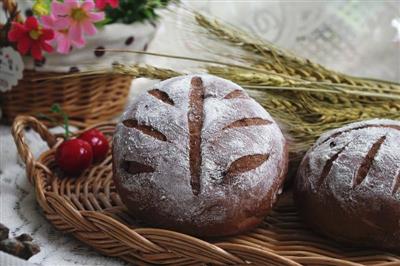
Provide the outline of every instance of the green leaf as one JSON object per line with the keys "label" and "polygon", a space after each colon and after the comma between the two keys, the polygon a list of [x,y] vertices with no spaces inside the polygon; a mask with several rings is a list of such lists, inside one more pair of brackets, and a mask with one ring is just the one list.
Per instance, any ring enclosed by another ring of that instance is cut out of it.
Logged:
{"label": "green leaf", "polygon": [[175,0],[120,0],[120,4],[118,8],[114,9],[108,6],[105,10],[106,16],[109,19],[107,23],[108,24],[119,22],[130,24],[135,22],[146,21],[152,21],[157,19],[156,8],[164,8],[170,2],[179,2]]}
{"label": "green leaf", "polygon": [[112,19],[107,17],[103,20],[95,23],[95,26],[98,28],[102,28],[106,25],[111,23]]}
{"label": "green leaf", "polygon": [[53,104],[51,108],[51,110],[52,112],[57,114],[61,114],[62,111],[60,105],[58,104]]}

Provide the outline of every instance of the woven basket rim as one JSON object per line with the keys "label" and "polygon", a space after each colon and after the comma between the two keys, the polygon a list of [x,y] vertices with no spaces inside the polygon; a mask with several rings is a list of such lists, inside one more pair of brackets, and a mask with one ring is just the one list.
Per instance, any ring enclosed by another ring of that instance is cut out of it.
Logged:
{"label": "woven basket rim", "polygon": [[128,99],[128,95],[130,90],[133,77],[128,75],[113,73],[108,74],[84,73],[74,76],[74,74],[50,72],[38,72],[34,70],[24,70],[24,75],[17,85],[10,90],[5,92],[0,92],[1,107],[3,112],[1,123],[11,124],[17,115],[38,115],[42,114],[48,117],[55,117],[49,108],[55,103],[59,104],[64,112],[68,113],[70,124],[80,128],[85,128],[89,124],[97,123],[117,117],[123,111]]}
{"label": "woven basket rim", "polygon": [[[101,204],[101,199],[107,198],[108,204],[115,195],[111,186],[112,180],[110,171],[111,157],[84,173],[73,182],[68,179],[60,179],[52,169],[53,159],[56,147],[64,140],[50,133],[46,126],[33,117],[27,116],[18,116],[14,122],[12,129],[12,133],[20,155],[26,165],[27,176],[35,188],[36,198],[48,220],[59,230],[71,233],[77,238],[104,254],[120,258],[138,265],[152,265],[156,264],[177,265],[200,265],[207,264],[224,265],[228,264],[241,265],[252,263],[251,265],[340,265],[359,266],[374,263],[381,266],[400,265],[400,256],[390,253],[370,250],[354,249],[345,254],[338,254],[336,246],[329,246],[330,242],[324,239],[314,242],[312,246],[305,247],[303,242],[294,238],[283,241],[276,237],[274,232],[263,226],[247,234],[239,236],[212,240],[201,239],[177,232],[163,229],[142,227],[135,228],[114,217],[114,213],[123,213],[124,206],[117,204],[113,206],[99,210],[77,209],[77,204],[85,204],[83,200],[79,199],[81,191],[86,191],[83,197],[88,197],[89,201],[93,200],[93,204]],[[28,126],[35,130],[47,143],[50,148],[35,159],[25,141],[24,130]],[[97,128],[111,137],[115,123],[100,123],[86,128]],[[288,219],[287,225],[293,224],[294,215],[290,214],[284,219]],[[92,199],[91,189],[96,192],[100,200],[98,201]],[[81,181],[94,177],[90,184]],[[279,245],[275,242],[283,242],[287,241],[288,245]],[[78,196],[74,194],[78,190]],[[294,229],[293,234],[297,233]]]}

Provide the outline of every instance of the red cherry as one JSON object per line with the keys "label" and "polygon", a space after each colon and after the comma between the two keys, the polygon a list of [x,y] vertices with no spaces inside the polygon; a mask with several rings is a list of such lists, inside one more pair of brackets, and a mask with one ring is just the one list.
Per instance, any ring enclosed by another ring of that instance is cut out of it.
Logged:
{"label": "red cherry", "polygon": [[85,141],[78,139],[72,139],[63,142],[57,149],[55,158],[56,162],[61,169],[61,170],[70,175],[78,175],[90,166],[93,160],[93,153],[91,145]]}
{"label": "red cherry", "polygon": [[103,133],[96,129],[92,129],[82,133],[78,138],[87,142],[92,146],[94,157],[93,156],[93,161],[94,163],[98,163],[102,161],[106,158],[109,148],[109,144],[107,139],[106,138]]}

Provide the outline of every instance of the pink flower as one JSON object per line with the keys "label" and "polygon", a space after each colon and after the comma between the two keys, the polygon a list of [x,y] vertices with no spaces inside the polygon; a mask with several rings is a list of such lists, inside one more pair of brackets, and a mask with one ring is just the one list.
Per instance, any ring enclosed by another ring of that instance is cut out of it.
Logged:
{"label": "pink flower", "polygon": [[[64,29],[64,30],[54,30],[55,36],[52,42],[54,47],[54,43],[56,43],[57,48],[57,52],[63,54],[68,54],[71,50],[71,48],[74,44],[77,48],[81,46],[77,44],[72,42],[68,37],[68,29]],[[54,29],[55,28],[54,24],[55,20],[54,16],[50,15],[51,16],[43,16],[42,19],[42,24],[47,27],[50,28]]]}
{"label": "pink flower", "polygon": [[105,9],[107,5],[109,5],[113,8],[117,8],[119,4],[119,0],[96,0],[96,8],[100,9],[98,10],[103,10]]}
{"label": "pink flower", "polygon": [[85,41],[84,36],[86,35],[90,36],[96,34],[97,30],[93,23],[103,20],[105,16],[104,12],[94,12],[95,5],[93,0],[84,0],[82,4],[80,0],[65,0],[64,3],[53,1],[51,7],[51,15],[41,17],[44,23],[56,31],[56,38],[59,48],[57,49],[59,52],[68,53],[69,49],[72,44],[77,47],[81,47],[85,45]]}

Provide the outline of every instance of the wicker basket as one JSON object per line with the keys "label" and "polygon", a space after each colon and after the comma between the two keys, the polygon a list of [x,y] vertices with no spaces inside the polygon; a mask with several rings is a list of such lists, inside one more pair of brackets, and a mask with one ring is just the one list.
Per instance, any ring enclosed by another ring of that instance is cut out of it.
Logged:
{"label": "wicker basket", "polygon": [[[400,265],[400,254],[396,255],[379,251],[344,247],[316,235],[303,225],[299,219],[289,191],[283,194],[277,206],[260,227],[248,233],[234,237],[204,240],[172,231],[150,228],[142,228],[136,225],[134,219],[127,211],[115,190],[112,179],[111,154],[101,163],[84,172],[79,178],[58,178],[54,159],[55,149],[63,140],[51,134],[46,127],[33,117],[21,116],[14,121],[12,132],[20,155],[26,164],[27,176],[35,188],[36,198],[48,220],[59,230],[73,234],[77,238],[105,255],[119,257],[136,265],[247,265],[343,265],[353,266],[370,265],[389,266]],[[51,148],[36,159],[34,158],[25,141],[24,130],[28,126],[33,128]],[[114,124],[102,124],[95,127],[104,132],[110,141],[114,130]]]}
{"label": "wicker basket", "polygon": [[18,85],[14,87],[8,92],[0,93],[0,105],[3,115],[2,120],[10,124],[16,116],[25,114],[28,115],[37,115],[41,113],[51,116],[50,108],[54,103],[58,103],[69,116],[73,123],[81,126],[109,120],[122,112],[127,101],[132,78],[126,75],[110,74],[84,75],[71,77],[63,77],[61,73],[38,72],[30,70],[24,72],[23,79],[19,81]]}
{"label": "wicker basket", "polygon": [[[50,72],[37,72],[33,70],[25,70],[23,76],[17,86],[13,87],[11,91],[4,92],[0,92],[0,106],[2,113],[2,122],[11,123],[16,116],[25,114],[34,115],[41,113],[51,116],[50,108],[52,104],[58,103],[69,116],[74,125],[82,126],[108,120],[116,116],[123,111],[125,104],[127,100],[132,79],[130,76],[118,74],[101,74],[69,76],[62,73]],[[18,8],[15,0],[2,0],[3,8],[10,12]]]}

